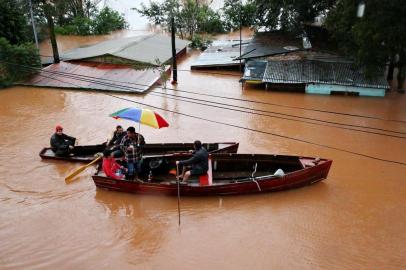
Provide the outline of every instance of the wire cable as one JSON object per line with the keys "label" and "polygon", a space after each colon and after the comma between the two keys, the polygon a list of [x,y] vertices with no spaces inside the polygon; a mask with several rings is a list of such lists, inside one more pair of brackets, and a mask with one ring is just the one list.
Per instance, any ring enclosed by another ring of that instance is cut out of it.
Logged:
{"label": "wire cable", "polygon": [[[170,112],[176,114],[181,115],[192,118],[209,122],[241,129],[253,132],[269,135],[291,140],[309,144],[346,153],[347,153],[384,162],[406,166],[406,163],[404,162],[393,160],[384,159],[352,151],[347,150],[332,146],[322,144],[313,142],[308,140],[300,139],[284,135],[274,133],[255,129],[245,127],[232,124],[226,123],[188,114],[171,110],[148,104],[121,97],[111,94],[105,93],[101,94],[112,97],[118,99],[145,106],[163,111]],[[65,82],[55,78],[41,75],[48,78],[54,80],[66,83],[68,83],[77,87],[82,88],[82,87],[70,82]]]}
{"label": "wire cable", "polygon": [[[332,111],[318,109],[310,108],[295,106],[285,105],[274,103],[265,102],[247,99],[236,98],[217,95],[210,94],[206,93],[203,94],[198,92],[184,90],[172,88],[165,88],[166,90],[170,90],[172,91],[189,93],[209,97],[213,97],[231,100],[240,101],[259,104],[268,105],[287,108],[298,109],[308,111],[312,111],[325,113],[330,114],[343,115],[353,117],[363,118],[394,122],[406,123],[405,120],[392,119],[388,119],[374,116],[370,116],[354,114]],[[130,83],[122,81],[101,78],[83,75],[79,75],[81,76],[108,81],[128,84]],[[217,73],[207,72],[215,75],[231,75],[233,74]],[[136,83],[132,83],[141,86],[148,86],[148,85]],[[194,72],[189,70],[177,70],[180,71],[185,71]],[[52,56],[48,56],[40,55],[46,57],[54,57]],[[8,64],[14,64],[13,62]],[[9,62],[4,62],[7,63]]]}
{"label": "wire cable", "polygon": [[[296,121],[316,125],[327,126],[336,128],[349,130],[372,134],[391,137],[397,138],[406,139],[405,137],[388,134],[357,129],[356,128],[340,127],[342,126],[357,127],[370,129],[401,134],[406,134],[402,132],[377,128],[355,125],[339,123],[335,122],[292,115],[261,110],[257,110],[245,107],[211,101],[204,100],[200,99],[194,99],[189,97],[185,97],[163,93],[158,93],[149,93],[152,95],[156,95],[160,96],[165,95],[170,96],[168,98],[201,105],[206,106],[224,109],[234,111],[258,115],[269,117],[278,118],[292,121]],[[102,85],[122,89],[128,91],[126,92],[137,90],[145,90],[138,88],[132,87],[106,83],[99,81],[86,79],[82,78],[83,76],[70,73],[62,73],[51,71],[42,71],[47,73],[57,74],[77,80],[81,81],[85,81],[90,83]],[[319,122],[317,123],[284,117],[272,115],[261,113],[254,112],[256,111],[275,114],[298,118]],[[236,108],[241,108],[245,110],[233,109],[225,107],[202,103],[201,102],[206,102],[223,105]],[[200,102],[196,102],[195,100],[200,101]],[[328,123],[326,124],[320,124],[322,123]],[[342,125],[340,126],[334,126],[336,125]]]}

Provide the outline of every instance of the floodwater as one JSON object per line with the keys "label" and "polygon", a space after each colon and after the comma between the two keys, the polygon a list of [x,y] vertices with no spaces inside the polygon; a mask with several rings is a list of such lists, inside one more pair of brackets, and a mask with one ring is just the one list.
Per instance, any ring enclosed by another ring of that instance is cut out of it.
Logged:
{"label": "floodwater", "polygon": [[[406,95],[390,93],[384,98],[324,96],[266,91],[254,88],[242,90],[237,72],[217,71],[213,73],[191,72],[189,67],[199,52],[190,52],[179,64],[177,91],[156,89],[143,96],[117,94],[115,98],[102,93],[21,87],[0,89],[0,269],[294,269],[406,269]],[[204,142],[239,141],[241,153],[272,153],[326,157],[334,160],[328,179],[315,185],[289,191],[257,195],[199,198],[181,198],[181,227],[178,226],[177,199],[172,197],[144,196],[119,193],[97,189],[90,178],[95,168],[89,168],[70,184],[65,183],[64,177],[81,165],[52,161],[42,161],[37,153],[47,144],[56,124],[63,124],[65,132],[78,138],[80,144],[95,144],[104,141],[117,124],[128,126],[130,122],[111,119],[107,115],[121,108],[138,105],[119,98],[124,98],[176,112],[158,111],[170,122],[170,127],[158,130],[143,126],[141,131],[148,142],[190,142],[198,138]],[[183,101],[179,97],[187,97],[357,126],[365,126],[376,129],[349,127],[382,134],[375,134],[323,125],[313,120],[296,121],[205,106]],[[95,39],[74,37],[59,38],[61,47],[66,48],[133,33],[128,31]],[[190,115],[243,127],[236,128],[185,116]],[[373,117],[369,118],[300,109],[297,107]],[[392,163],[354,154],[348,151],[386,160],[396,161],[404,164]],[[251,131],[246,129],[264,131],[288,137],[292,139]],[[45,42],[40,52],[45,55],[51,53]],[[189,92],[229,97],[225,99],[194,94]],[[228,98],[247,99],[259,102],[252,103]],[[158,93],[175,94],[178,99]],[[319,145],[301,142],[293,139],[305,140]]]}

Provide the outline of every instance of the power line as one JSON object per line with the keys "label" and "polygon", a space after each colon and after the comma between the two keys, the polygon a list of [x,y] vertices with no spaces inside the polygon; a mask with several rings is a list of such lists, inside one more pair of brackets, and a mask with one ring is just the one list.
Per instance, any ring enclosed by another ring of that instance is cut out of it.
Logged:
{"label": "power line", "polygon": [[[311,108],[295,106],[286,105],[274,103],[258,101],[254,100],[237,98],[223,96],[204,93],[204,94],[198,92],[182,90],[181,89],[169,88],[168,87],[164,89],[178,92],[182,92],[206,96],[238,101],[241,101],[251,103],[267,105],[287,108],[298,109],[308,111],[322,112],[323,113],[339,115],[362,118],[393,122],[406,123],[406,121],[402,120],[381,118],[381,117],[363,115],[331,111]],[[107,79],[84,75],[78,75],[81,76],[108,81],[129,84],[131,84],[123,81]],[[234,74],[222,73],[206,71],[199,71],[199,73],[206,73],[216,75],[236,75]],[[133,84],[143,86],[150,86],[145,84],[135,83],[131,83]],[[195,71],[187,70],[182,70],[178,69],[178,71],[193,72]],[[40,55],[46,57],[54,57],[50,56]],[[159,87],[163,89],[163,87]]]}
{"label": "power line", "polygon": [[[187,97],[178,96],[165,93],[149,93],[152,95],[156,95],[160,96],[164,95],[169,96],[168,98],[201,105],[206,106],[240,112],[269,117],[276,118],[293,121],[301,122],[309,124],[333,127],[336,128],[361,132],[366,133],[384,136],[398,138],[402,139],[406,139],[405,137],[382,133],[345,127],[346,126],[353,127],[357,127],[370,129],[401,134],[406,134],[406,133],[395,131],[389,130],[370,127],[356,125],[346,124],[323,120],[286,114],[254,109],[249,108],[230,104],[226,104],[217,102],[191,98]],[[100,81],[87,79],[83,76],[70,73],[46,71],[45,70],[42,72],[47,72],[53,74],[58,74],[62,76],[68,77],[79,81],[83,81],[106,86],[110,87],[114,87],[127,90],[144,90],[139,88],[107,83]],[[254,112],[256,111],[291,117],[299,118],[299,119],[293,119],[285,117],[278,116]],[[233,109],[225,107],[214,105],[202,103],[200,102],[205,102],[233,107],[239,109]],[[310,121],[299,120],[300,118],[303,119],[310,120]],[[314,121],[319,123],[309,122]],[[183,100],[179,99],[182,98]],[[244,111],[249,110],[251,111]]]}
{"label": "power line", "polygon": [[339,151],[356,155],[380,161],[397,164],[406,166],[406,163],[398,161],[384,159],[368,155],[347,150],[336,147],[326,145],[312,142],[307,140],[295,138],[270,132],[248,128],[232,124],[222,122],[208,119],[201,117],[191,115],[166,109],[152,105],[124,98],[109,94],[103,93],[106,95],[119,99],[146,106],[160,110],[169,112],[197,119],[202,120],[209,122],[228,126],[245,130],[274,136],[287,139],[318,146]]}
{"label": "power line", "polygon": [[[306,140],[278,134],[270,132],[248,128],[232,124],[226,123],[192,115],[171,110],[148,104],[141,102],[136,101],[126,98],[120,97],[110,94],[104,93],[100,93],[107,96],[131,102],[137,104],[168,112],[180,115],[209,122],[241,129],[245,130],[269,135],[300,142],[309,144],[325,148],[347,153],[368,158],[379,161],[401,165],[406,165],[406,163],[398,161],[384,159],[356,152],[343,149]],[[51,77],[40,75],[50,79],[55,80],[62,82],[61,80]],[[82,87],[70,82],[64,82],[65,83],[69,83],[77,87],[82,88]]]}

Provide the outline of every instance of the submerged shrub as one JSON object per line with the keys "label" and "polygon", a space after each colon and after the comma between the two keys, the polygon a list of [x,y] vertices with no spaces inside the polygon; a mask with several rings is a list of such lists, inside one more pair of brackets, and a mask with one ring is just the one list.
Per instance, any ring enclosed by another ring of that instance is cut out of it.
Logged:
{"label": "submerged shrub", "polygon": [[189,46],[192,48],[196,48],[198,49],[205,50],[212,42],[212,40],[204,36],[197,34],[195,35],[194,35]]}

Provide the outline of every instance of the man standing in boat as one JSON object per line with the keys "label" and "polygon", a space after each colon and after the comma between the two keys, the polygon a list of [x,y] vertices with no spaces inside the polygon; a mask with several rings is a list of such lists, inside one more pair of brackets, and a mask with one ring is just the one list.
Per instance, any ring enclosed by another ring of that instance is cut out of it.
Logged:
{"label": "man standing in boat", "polygon": [[120,144],[120,149],[124,152],[127,163],[128,172],[127,177],[129,179],[133,179],[135,174],[139,169],[142,156],[142,151],[144,144],[145,146],[145,141],[144,137],[140,134],[135,132],[135,128],[130,126],[127,130],[127,134],[123,138]]}
{"label": "man standing in boat", "polygon": [[59,125],[57,125],[55,129],[56,132],[53,134],[50,140],[50,144],[56,156],[61,156],[61,157],[65,156],[69,156],[72,152],[73,151],[76,140],[76,138],[67,135],[63,133],[63,127]]}
{"label": "man standing in boat", "polygon": [[193,156],[189,159],[188,160],[176,161],[176,165],[178,166],[179,165],[183,166],[182,174],[181,179],[186,182],[190,177],[191,176],[197,176],[206,174],[208,170],[208,154],[207,150],[203,147],[201,141],[197,140],[194,143],[194,147],[195,151],[193,152]]}

